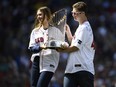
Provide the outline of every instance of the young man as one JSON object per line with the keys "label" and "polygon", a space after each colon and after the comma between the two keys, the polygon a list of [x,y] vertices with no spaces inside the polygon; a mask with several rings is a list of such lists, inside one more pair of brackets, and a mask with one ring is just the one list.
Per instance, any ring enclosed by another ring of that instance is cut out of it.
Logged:
{"label": "young man", "polygon": [[71,7],[73,7],[72,14],[73,17],[75,21],[76,21],[80,24],[79,25],[73,37],[72,35],[71,35],[69,26],[67,24],[66,27],[66,32],[68,39],[71,43],[72,44],[68,47],[67,48],[62,46],[63,47],[63,51],[62,49],[58,49],[59,52],[68,52],[69,54],[69,55],[65,72],[64,79],[64,87],[94,87],[94,66],[93,62],[95,51],[94,46],[94,42],[92,29],[88,20],[87,19],[86,13],[87,11],[87,7],[86,3],[82,2],[78,2],[76,3]]}

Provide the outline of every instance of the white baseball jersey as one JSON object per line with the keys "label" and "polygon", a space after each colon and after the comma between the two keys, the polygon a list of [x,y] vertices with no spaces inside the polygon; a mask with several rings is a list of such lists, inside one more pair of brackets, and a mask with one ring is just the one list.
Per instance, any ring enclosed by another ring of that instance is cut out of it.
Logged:
{"label": "white baseball jersey", "polygon": [[79,48],[79,50],[71,53],[70,52],[69,57],[68,59],[66,68],[65,73],[72,73],[84,70],[87,71],[92,72],[90,73],[94,74],[94,66],[93,62],[95,51],[93,47],[93,33],[90,25],[88,21],[84,22],[82,25],[78,25],[80,26],[78,27],[72,40],[71,46],[75,46]]}
{"label": "white baseball jersey", "polygon": [[[56,69],[58,65],[59,61],[59,52],[55,51],[57,50],[49,49],[44,49],[38,53],[32,55],[31,59],[33,62],[33,58],[38,55],[39,57],[40,55],[40,66],[39,64],[40,68],[40,72],[44,71],[48,71],[55,72]],[[39,29],[34,29],[31,34],[30,40],[29,47],[33,46],[36,42],[38,39],[43,38],[44,39],[44,43],[46,43],[48,39],[49,38],[53,38],[57,40],[61,40],[63,37],[63,36],[60,30],[55,27],[50,27],[46,30],[45,31],[42,27]],[[38,42],[36,43],[40,44],[40,42]]]}

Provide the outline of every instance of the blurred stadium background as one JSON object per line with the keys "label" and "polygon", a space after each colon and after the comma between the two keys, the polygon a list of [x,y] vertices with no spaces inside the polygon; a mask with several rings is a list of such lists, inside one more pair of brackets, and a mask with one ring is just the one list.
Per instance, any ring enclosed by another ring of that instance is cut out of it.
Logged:
{"label": "blurred stadium background", "polygon": [[[31,32],[34,21],[35,15],[38,8],[38,7],[46,5],[50,8],[52,12],[54,12],[62,8],[66,8],[68,10],[67,19],[68,17],[67,23],[70,25],[73,35],[78,25],[76,23],[73,19],[71,15],[72,4],[80,0],[0,0],[0,87],[30,87],[30,68],[31,66],[30,59],[31,54],[28,50],[29,37]],[[116,0],[82,0],[84,1],[88,4],[89,8],[89,15],[88,13],[89,20],[92,26],[95,37],[96,47],[96,53],[94,62],[95,64],[95,72],[96,70],[95,79],[95,87],[116,87]],[[59,66],[50,84],[50,87],[62,87],[64,71],[68,54],[66,53],[62,53],[61,56]]]}

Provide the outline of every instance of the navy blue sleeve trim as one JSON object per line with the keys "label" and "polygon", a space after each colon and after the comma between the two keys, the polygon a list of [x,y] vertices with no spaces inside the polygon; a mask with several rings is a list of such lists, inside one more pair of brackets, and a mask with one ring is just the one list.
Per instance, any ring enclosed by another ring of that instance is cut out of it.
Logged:
{"label": "navy blue sleeve trim", "polygon": [[41,47],[40,49],[39,45],[36,45],[29,48],[29,50],[33,53],[37,53],[41,51]]}

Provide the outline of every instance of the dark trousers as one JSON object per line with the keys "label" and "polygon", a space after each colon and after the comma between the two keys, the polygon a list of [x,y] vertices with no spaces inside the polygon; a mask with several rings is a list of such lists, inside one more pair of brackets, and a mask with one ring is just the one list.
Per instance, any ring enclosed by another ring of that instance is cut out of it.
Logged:
{"label": "dark trousers", "polygon": [[54,73],[53,72],[45,71],[41,73],[37,84],[37,87],[48,87],[52,77]]}
{"label": "dark trousers", "polygon": [[65,74],[64,79],[64,86],[62,87],[94,87],[94,75],[87,71],[81,71],[71,74]]}
{"label": "dark trousers", "polygon": [[31,87],[36,87],[37,85],[38,80],[40,75],[40,74],[39,70],[40,72],[39,65],[39,56],[36,56],[34,59],[33,63],[32,61],[31,74]]}
{"label": "dark trousers", "polygon": [[37,57],[39,56],[35,57],[33,63],[32,61],[31,74],[31,87],[48,87],[49,84],[52,77],[54,73],[53,72],[45,71],[41,73],[40,74],[39,63],[39,57]]}

